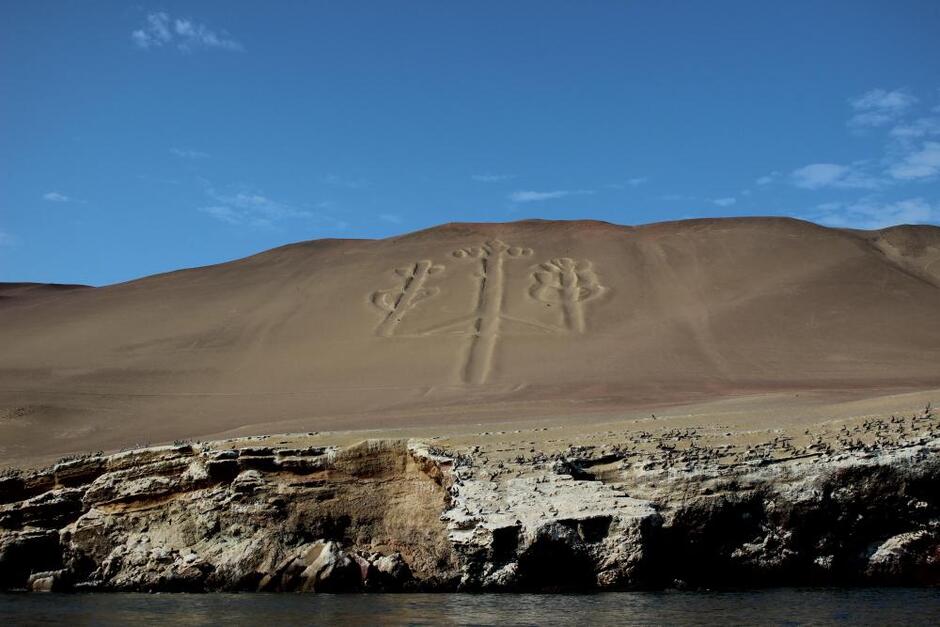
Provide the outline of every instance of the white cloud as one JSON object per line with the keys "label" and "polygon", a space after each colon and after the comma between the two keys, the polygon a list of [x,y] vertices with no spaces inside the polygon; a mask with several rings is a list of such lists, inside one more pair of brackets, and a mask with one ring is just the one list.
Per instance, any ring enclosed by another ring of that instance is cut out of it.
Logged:
{"label": "white cloud", "polygon": [[858,97],[850,99],[850,103],[853,108],[857,110],[870,110],[903,111],[917,102],[917,98],[911,95],[904,89],[900,89],[889,91],[882,89],[873,89]]}
{"label": "white cloud", "polygon": [[794,171],[792,174],[795,186],[806,188],[813,189],[830,185],[837,181],[847,173],[849,169],[849,167],[836,164],[818,163],[802,167]]}
{"label": "white cloud", "polygon": [[321,178],[321,182],[338,187],[344,187],[350,189],[360,189],[369,186],[369,181],[362,179],[352,179],[343,177],[333,174],[329,174]]}
{"label": "white cloud", "polygon": [[0,230],[0,247],[11,246],[16,242],[13,236],[6,232]]}
{"label": "white cloud", "polygon": [[878,127],[887,125],[896,119],[896,115],[878,111],[869,111],[856,114],[849,119],[848,125],[855,127]]}
{"label": "white cloud", "polygon": [[548,191],[544,192],[524,190],[525,191],[515,191],[509,195],[509,199],[514,202],[521,203],[534,202],[560,198],[573,195],[586,195],[595,193],[594,190],[562,190]]}
{"label": "white cloud", "polygon": [[170,18],[166,13],[160,12],[149,14],[146,19],[146,24],[143,29],[132,31],[132,40],[140,47],[146,49],[152,47],[157,47],[162,46],[171,41],[173,37],[170,28]]}
{"label": "white cloud", "polygon": [[402,217],[396,214],[391,214],[385,213],[387,214],[381,214],[377,217],[382,220],[394,224],[401,224],[403,221]]}
{"label": "white cloud", "polygon": [[212,205],[198,208],[199,211],[206,213],[219,220],[232,224],[241,224],[245,222],[246,216],[230,207],[226,206]]}
{"label": "white cloud", "polygon": [[64,194],[54,191],[43,194],[42,198],[47,201],[51,202],[66,203],[73,202],[74,199]]}
{"label": "white cloud", "polygon": [[818,213],[810,218],[829,226],[869,229],[877,229],[899,224],[918,224],[931,223],[940,221],[940,204],[931,204],[920,197],[884,203],[870,197],[851,202],[834,202],[821,204],[817,207]]}
{"label": "white cloud", "polygon": [[766,175],[759,177],[755,180],[755,184],[761,186],[767,185],[773,183],[780,175],[780,171],[774,171]]}
{"label": "white cloud", "polygon": [[[940,135],[940,117],[927,115],[919,117],[912,115],[913,108],[920,100],[904,89],[889,90],[873,89],[858,97],[848,100],[854,114],[847,124],[854,127],[883,127],[884,136],[883,153],[879,160],[860,160],[848,164],[830,163],[813,163],[792,171],[787,179],[795,186],[806,189],[863,189],[876,190],[911,182],[935,179],[940,173],[940,143],[935,138]],[[780,173],[774,172],[756,179],[755,183],[760,186],[767,185],[779,179]]]}
{"label": "white cloud", "polygon": [[188,159],[203,159],[209,157],[208,153],[188,149],[170,148],[170,153],[178,157]]}
{"label": "white cloud", "polygon": [[253,191],[241,191],[229,194],[221,193],[210,187],[206,191],[207,196],[215,202],[210,205],[198,209],[217,219],[232,224],[244,224],[254,226],[269,226],[277,221],[288,218],[309,218],[315,216],[310,211],[285,203],[274,200],[260,193]]}
{"label": "white cloud", "polygon": [[217,196],[216,199],[230,204],[235,207],[248,211],[255,211],[266,215],[273,218],[292,217],[304,217],[309,215],[309,212],[297,209],[289,205],[274,200],[261,194],[240,192],[230,196]]}
{"label": "white cloud", "polygon": [[605,187],[613,189],[623,189],[627,186],[633,187],[637,187],[648,182],[649,181],[648,177],[635,177],[627,179],[622,183],[613,183],[605,185]]}
{"label": "white cloud", "polygon": [[529,202],[545,200],[563,197],[569,195],[569,191],[558,190],[558,191],[543,192],[533,191],[517,191],[510,194],[510,199],[515,202]]}
{"label": "white cloud", "polygon": [[712,200],[713,204],[720,207],[727,207],[735,205],[737,201],[735,197],[724,197]]}
{"label": "white cloud", "polygon": [[926,141],[919,150],[911,152],[889,168],[889,174],[896,179],[907,180],[934,178],[940,171],[940,142]]}
{"label": "white cloud", "polygon": [[875,178],[860,171],[857,163],[850,166],[830,163],[816,163],[799,168],[791,173],[791,178],[795,186],[807,189],[817,189],[829,187],[840,188],[874,189],[880,186],[880,182]]}
{"label": "white cloud", "polygon": [[918,101],[916,98],[903,89],[889,91],[882,89],[873,89],[858,97],[850,99],[849,103],[856,112],[854,116],[849,120],[849,125],[856,127],[878,127],[888,124],[897,118]]}
{"label": "white cloud", "polygon": [[891,136],[898,139],[910,139],[922,137],[929,135],[935,135],[940,134],[940,119],[936,118],[921,118],[907,123],[903,123],[896,126],[889,132]]}
{"label": "white cloud", "polygon": [[144,49],[158,48],[170,45],[184,52],[191,52],[198,49],[217,49],[235,51],[239,51],[244,48],[239,42],[233,39],[224,31],[216,32],[203,25],[188,19],[178,18],[171,18],[165,11],[148,14],[145,25],[141,29],[135,30],[131,33],[131,38],[139,48]]}
{"label": "white cloud", "polygon": [[516,178],[516,175],[498,174],[477,174],[470,176],[474,181],[486,183],[498,182],[510,180]]}
{"label": "white cloud", "polygon": [[275,200],[259,191],[243,188],[233,192],[220,192],[213,188],[208,181],[202,180],[205,187],[205,194],[212,201],[196,209],[224,223],[236,225],[245,225],[255,227],[270,227],[286,219],[303,219],[331,227],[336,230],[346,230],[350,223],[334,217],[327,212],[335,204],[328,201],[316,203],[312,208]]}

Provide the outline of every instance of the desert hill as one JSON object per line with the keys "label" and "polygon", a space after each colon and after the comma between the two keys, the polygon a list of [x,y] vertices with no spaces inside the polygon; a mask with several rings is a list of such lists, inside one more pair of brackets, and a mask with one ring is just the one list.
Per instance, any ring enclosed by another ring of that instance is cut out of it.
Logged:
{"label": "desert hill", "polygon": [[61,292],[89,288],[87,285],[62,284],[26,283],[19,282],[15,283],[0,283],[0,301],[16,298],[17,299],[42,297],[43,296],[61,293]]}
{"label": "desert hill", "polygon": [[8,460],[221,434],[377,428],[506,420],[521,416],[578,416],[645,406],[771,392],[940,389],[940,227],[904,226],[875,231],[832,229],[787,218],[692,220],[630,227],[597,222],[526,221],[506,224],[450,224],[385,240],[320,240],[289,245],[229,263],[168,273],[101,288],[0,285],[0,457]]}

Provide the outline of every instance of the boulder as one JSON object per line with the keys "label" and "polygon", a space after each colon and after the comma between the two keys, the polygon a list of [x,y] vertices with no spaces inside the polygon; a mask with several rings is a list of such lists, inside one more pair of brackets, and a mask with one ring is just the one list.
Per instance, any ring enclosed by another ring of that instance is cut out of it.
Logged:
{"label": "boulder", "polygon": [[316,543],[305,552],[303,559],[308,565],[301,575],[303,582],[301,590],[311,592],[347,592],[360,588],[362,584],[361,570],[360,565],[345,553],[336,542],[328,541]]}
{"label": "boulder", "polygon": [[58,592],[66,589],[65,581],[66,575],[66,570],[55,570],[53,571],[44,571],[31,574],[28,579],[27,588],[30,592]]}
{"label": "boulder", "polygon": [[389,555],[381,555],[373,559],[369,573],[368,583],[369,587],[382,591],[399,591],[412,581],[413,576],[410,568],[403,558],[401,554],[396,552]]}
{"label": "boulder", "polygon": [[879,582],[904,583],[923,585],[940,585],[940,535],[924,530],[920,530],[896,535],[883,542],[869,557],[866,572],[867,576]]}

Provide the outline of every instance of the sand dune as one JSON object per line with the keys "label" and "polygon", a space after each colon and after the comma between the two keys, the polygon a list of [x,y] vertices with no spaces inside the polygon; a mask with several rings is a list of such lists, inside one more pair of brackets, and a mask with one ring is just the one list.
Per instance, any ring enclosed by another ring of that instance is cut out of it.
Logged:
{"label": "sand dune", "polygon": [[906,226],[870,232],[832,229],[786,218],[695,220],[625,228],[605,223],[528,221],[506,224],[451,224],[386,240],[319,240],[286,246],[233,262],[164,274],[102,288],[0,285],[0,456],[7,460],[220,434],[452,425],[537,416],[610,414],[646,405],[699,401],[748,394],[830,390],[839,393],[940,388],[940,227]]}

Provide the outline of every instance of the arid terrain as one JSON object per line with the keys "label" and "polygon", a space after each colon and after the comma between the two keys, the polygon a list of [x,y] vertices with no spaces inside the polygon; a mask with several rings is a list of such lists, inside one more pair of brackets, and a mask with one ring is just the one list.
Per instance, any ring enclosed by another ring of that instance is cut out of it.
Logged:
{"label": "arid terrain", "polygon": [[453,224],[382,241],[317,241],[291,245],[237,261],[104,287],[10,284],[0,287],[0,459],[8,468],[0,477],[0,590],[536,590],[940,582],[940,418],[933,407],[940,398],[940,227],[898,227],[873,232],[830,229],[793,219],[696,220],[628,228],[604,223],[527,221],[509,224]]}
{"label": "arid terrain", "polygon": [[[288,432],[405,431],[429,436],[481,431],[473,425],[524,420],[571,425],[640,417],[696,402],[700,414],[748,409],[737,421],[771,427],[873,413],[864,403],[888,412],[902,410],[878,399],[940,387],[940,228],[924,226],[866,232],[825,228],[789,218],[695,220],[630,227],[594,222],[525,221],[507,224],[451,224],[386,240],[322,240],[294,244],[224,264],[169,273],[100,288],[11,284],[0,287],[0,459],[11,465],[45,463],[61,455],[192,438],[207,439]],[[850,408],[845,416],[811,409],[834,406]]]}

